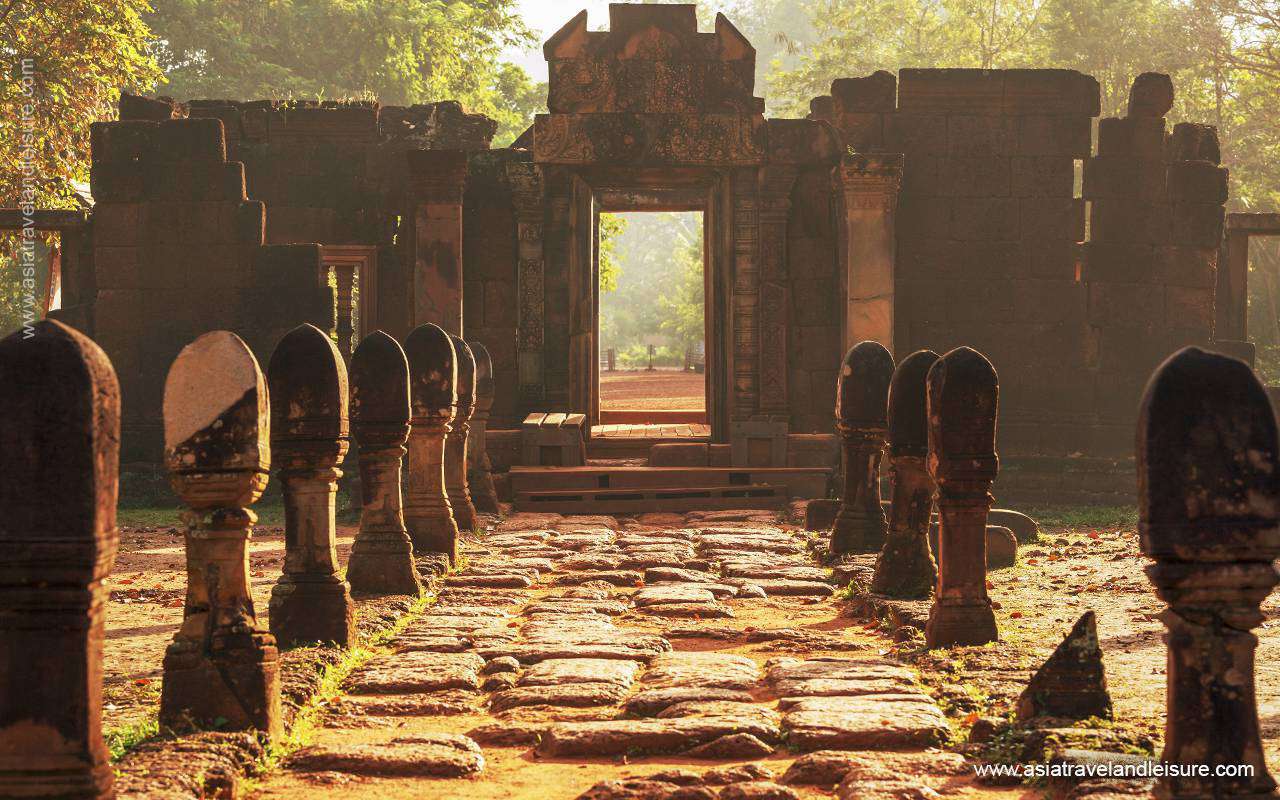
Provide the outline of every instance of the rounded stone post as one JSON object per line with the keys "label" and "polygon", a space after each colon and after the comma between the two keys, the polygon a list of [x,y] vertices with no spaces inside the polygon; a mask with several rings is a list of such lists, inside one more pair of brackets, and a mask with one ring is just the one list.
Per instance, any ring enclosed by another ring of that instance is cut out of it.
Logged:
{"label": "rounded stone post", "polygon": [[928,440],[927,467],[936,484],[940,522],[937,590],[926,626],[926,643],[929,648],[980,644],[998,640],[998,632],[986,585],[986,521],[993,499],[989,491],[998,469],[995,439],[999,383],[993,366],[981,353],[965,346],[948,352],[930,368],[927,380]]}
{"label": "rounded stone post", "polygon": [[1208,766],[1250,765],[1252,775],[1161,778],[1156,785],[1156,796],[1184,800],[1273,796],[1276,785],[1264,763],[1255,693],[1254,662],[1257,637],[1249,631],[1263,622],[1260,606],[1279,580],[1273,562],[1280,554],[1280,462],[1276,423],[1266,392],[1245,363],[1195,348],[1184,348],[1159,367],[1147,386],[1140,410],[1136,453],[1139,485],[1140,545],[1153,562],[1145,571],[1168,609],[1160,616],[1167,629],[1167,713],[1162,762]]}
{"label": "rounded stone post", "polygon": [[446,438],[445,461],[444,465],[447,494],[455,522],[460,530],[473,531],[477,526],[477,516],[469,490],[467,465],[470,422],[473,413],[477,382],[476,362],[470,347],[459,337],[450,335],[455,349],[457,368],[457,410],[450,430]]}
{"label": "rounded stone post", "polygon": [[928,424],[926,387],[928,372],[939,359],[938,354],[930,350],[921,350],[910,355],[897,366],[890,385],[888,403],[889,458],[893,489],[886,540],[878,558],[871,588],[873,592],[892,597],[918,599],[928,598],[937,581],[937,566],[930,550],[928,534],[936,486],[924,462],[928,452]]}
{"label": "rounded stone post", "polygon": [[476,384],[474,408],[472,415],[468,440],[468,485],[475,508],[481,512],[495,514],[500,513],[492,476],[492,466],[487,453],[487,425],[495,397],[495,384],[490,354],[485,346],[476,340],[468,343],[476,362]]}
{"label": "rounded stone post", "polygon": [[359,593],[421,595],[422,587],[413,558],[413,545],[405,526],[402,507],[401,464],[409,431],[410,412],[408,363],[403,350],[396,340],[382,331],[376,331],[363,339],[352,356],[350,377],[351,391],[350,409],[353,432],[358,448],[362,508],[360,528],[352,548],[347,570],[347,579],[353,591]]}
{"label": "rounded stone post", "polygon": [[444,553],[455,561],[458,531],[446,492],[443,467],[445,442],[457,405],[456,385],[457,371],[455,350],[448,333],[436,325],[428,323],[411,330],[404,344],[410,371],[411,429],[408,444],[409,475],[405,503],[405,521],[417,553]]}
{"label": "rounded stone post", "polygon": [[311,324],[300,325],[284,336],[276,347],[267,366],[271,403],[271,446],[281,481],[285,510],[285,557],[283,573],[271,592],[270,629],[282,648],[317,642],[331,642],[344,647],[354,640],[353,606],[348,584],[338,576],[335,510],[339,468],[348,448],[348,397],[347,374],[342,357],[330,337]]}
{"label": "rounded stone post", "polygon": [[101,702],[105,591],[102,582],[113,566],[118,544],[116,517],[120,398],[116,375],[106,355],[88,338],[56,321],[37,322],[31,337],[22,328],[0,342],[0,580],[0,796],[31,798],[113,798],[113,774],[101,729]]}
{"label": "rounded stone post", "polygon": [[282,732],[276,639],[258,626],[251,593],[247,544],[257,517],[249,508],[266,488],[270,463],[268,393],[258,363],[245,343],[232,332],[215,331],[202,335],[179,353],[168,373],[164,395],[165,456],[173,488],[190,510],[184,513],[188,583],[184,620],[164,656],[164,675],[159,717],[164,726],[181,726],[190,718],[199,724],[233,730],[255,728],[274,736]]}
{"label": "rounded stone post", "polygon": [[887,435],[887,396],[894,369],[893,357],[881,343],[869,340],[855,345],[845,356],[837,382],[835,411],[837,431],[841,439],[844,493],[834,522],[830,549],[833,556],[852,553],[877,551],[883,546],[886,530],[886,520],[881,504],[879,481],[881,461]]}

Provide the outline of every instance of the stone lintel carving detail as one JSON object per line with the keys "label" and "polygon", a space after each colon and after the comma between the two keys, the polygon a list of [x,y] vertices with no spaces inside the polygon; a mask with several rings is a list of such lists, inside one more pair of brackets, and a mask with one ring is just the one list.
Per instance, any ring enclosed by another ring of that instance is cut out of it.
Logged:
{"label": "stone lintel carving detail", "polygon": [[762,164],[766,156],[766,125],[761,114],[661,114],[602,113],[598,114],[540,114],[535,118],[533,151],[535,162],[576,165],[601,164],[635,166],[668,166],[692,164],[712,166],[745,166]]}

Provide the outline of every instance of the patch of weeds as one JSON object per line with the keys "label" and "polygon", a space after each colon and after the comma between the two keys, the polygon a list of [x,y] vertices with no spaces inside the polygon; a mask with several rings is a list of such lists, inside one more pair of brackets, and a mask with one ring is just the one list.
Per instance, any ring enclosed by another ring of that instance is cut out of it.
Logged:
{"label": "patch of weeds", "polygon": [[1024,511],[1042,526],[1076,528],[1132,528],[1138,524],[1138,514],[1136,506],[1046,506],[1044,507],[1029,508]]}
{"label": "patch of weeds", "polygon": [[117,761],[133,749],[146,742],[159,737],[160,731],[158,720],[155,716],[150,716],[144,719],[109,729],[104,732],[104,738],[108,748],[112,762]]}

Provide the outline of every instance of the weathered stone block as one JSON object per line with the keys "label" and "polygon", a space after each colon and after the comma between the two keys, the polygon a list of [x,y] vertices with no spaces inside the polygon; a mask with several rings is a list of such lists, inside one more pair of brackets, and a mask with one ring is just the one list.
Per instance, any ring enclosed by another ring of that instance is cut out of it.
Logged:
{"label": "weathered stone block", "polygon": [[1153,248],[1153,273],[1159,281],[1169,285],[1201,289],[1208,289],[1215,286],[1219,254],[1218,247],[1209,247],[1168,246]]}
{"label": "weathered stone block", "polygon": [[1185,161],[1170,164],[1167,169],[1168,198],[1173,202],[1225,203],[1228,196],[1228,170],[1208,161]]}
{"label": "weathered stone block", "polygon": [[1129,117],[1125,118],[1104,118],[1098,122],[1098,156],[1124,155],[1158,159],[1163,157],[1165,133],[1165,122],[1163,118],[1141,117]]}
{"label": "weathered stone block", "polygon": [[1001,197],[1010,195],[1011,175],[1010,159],[1003,157],[954,157],[941,159],[940,166],[938,194],[951,197]]}
{"label": "weathered stone block", "polygon": [[[902,197],[899,202],[896,223],[899,230],[912,232],[912,235],[925,238],[944,239],[952,238],[951,227],[952,201],[946,198],[922,197]],[[1016,228],[1016,215],[1014,224]]]}
{"label": "weathered stone block", "polygon": [[151,199],[160,201],[215,200],[245,200],[246,194],[244,165],[239,162],[194,161],[190,162],[152,162],[145,166],[146,192]]}
{"label": "weathered stone block", "polygon": [[1058,69],[1004,69],[1004,113],[1013,115],[1036,114],[1067,114],[1097,116],[1100,112],[1100,89],[1095,77],[1072,70]]}
{"label": "weathered stone block", "polygon": [[880,113],[864,112],[843,112],[834,117],[833,121],[843,140],[844,145],[857,151],[874,151],[884,148],[884,137],[885,115]]}
{"label": "weathered stone block", "polygon": [[134,162],[148,158],[153,151],[158,123],[153,121],[130,120],[115,122],[96,122],[91,125],[90,136],[91,157],[94,165],[103,164],[110,162]]}
{"label": "weathered stone block", "polygon": [[1077,158],[1085,158],[1091,155],[1092,139],[1092,121],[1089,115],[1029,115],[1016,118],[1017,133],[1016,154],[1027,156],[1067,156]]}
{"label": "weathered stone block", "polygon": [[967,280],[992,281],[1011,278],[1021,273],[1024,256],[1020,243],[1003,241],[966,241],[950,243],[957,266],[956,275]]}
{"label": "weathered stone block", "polygon": [[98,203],[94,210],[93,221],[95,246],[145,246],[148,242],[147,232],[148,210],[147,205],[136,203]]}
{"label": "weathered stone block", "polygon": [[1163,202],[1140,203],[1118,198],[1107,198],[1090,202],[1090,240],[1097,242],[1136,242],[1154,244],[1166,244],[1172,240],[1171,204]]}
{"label": "weathered stone block", "polygon": [[1214,292],[1212,288],[1196,288],[1177,286],[1167,286],[1165,290],[1166,312],[1166,320],[1177,320],[1181,327],[1199,328],[1207,332],[1211,330],[1214,319]]}
{"label": "weathered stone block", "polygon": [[1214,203],[1201,203],[1181,202],[1172,204],[1172,241],[1176,244],[1200,247],[1211,247],[1221,242],[1226,210],[1221,205]]}
{"label": "weathered stone block", "polygon": [[1032,240],[1024,239],[1019,243],[1023,250],[1024,258],[1022,262],[1025,266],[1027,277],[1066,280],[1076,280],[1081,273],[1082,245],[1074,240]]}
{"label": "weathered stone block", "polygon": [[1028,156],[1018,156],[1011,159],[1011,194],[1016,197],[1071,197],[1073,193],[1075,176],[1073,160],[1064,157]]}
{"label": "weathered stone block", "polygon": [[989,115],[953,114],[947,117],[947,154],[954,156],[1007,156],[1015,151],[1017,138],[1017,119],[1012,117]]}
{"label": "weathered stone block", "polygon": [[935,155],[913,154],[904,161],[901,196],[936,196],[941,194],[939,181],[941,157]]}
{"label": "weathered stone block", "polygon": [[1166,147],[1168,160],[1173,161],[1208,161],[1214,164],[1221,163],[1220,146],[1216,126],[1183,122],[1175,125]]}
{"label": "weathered stone block", "polygon": [[847,112],[893,112],[896,106],[897,80],[892,73],[881,70],[868,76],[855,78],[838,78],[831,83],[831,93],[837,114]]}
{"label": "weathered stone block", "polygon": [[207,161],[226,161],[225,137],[221,120],[206,118],[168,120],[160,123],[155,131],[153,156],[156,160],[171,162]]}
{"label": "weathered stone block", "polygon": [[95,160],[90,172],[90,186],[95,202],[139,202],[146,200],[147,188],[143,164],[135,161],[107,161],[99,162]]}
{"label": "weathered stone block", "polygon": [[885,139],[886,149],[907,154],[908,160],[919,155],[940,155],[947,152],[947,119],[945,115],[934,113],[917,113],[905,110],[886,117]]}
{"label": "weathered stone block", "polygon": [[704,443],[686,443],[670,442],[654,444],[650,449],[649,458],[649,466],[656,467],[686,467],[707,466],[709,462],[708,445]]}
{"label": "weathered stone block", "polygon": [[1013,320],[1019,322],[1033,322],[1054,323],[1068,321],[1084,320],[1087,307],[1086,285],[1075,281],[1059,280],[1033,280],[1019,279],[1013,281]]}
{"label": "weathered stone block", "polygon": [[1156,248],[1149,244],[1132,242],[1106,242],[1092,241],[1084,245],[1086,258],[1084,276],[1087,281],[1134,282],[1144,282],[1151,281],[1156,277],[1155,260]]}
{"label": "weathered stone block", "polygon": [[1111,198],[1127,198],[1143,200],[1161,199],[1166,195],[1165,164],[1158,159],[1108,155],[1095,157],[1084,161],[1083,182],[1083,196],[1088,199]]}
{"label": "weathered stone block", "polygon": [[904,111],[950,111],[964,113],[1001,113],[1004,104],[1005,72],[998,70],[966,69],[916,69],[908,68],[899,70],[898,107]]}
{"label": "weathered stone block", "polygon": [[1113,325],[1119,323],[1162,323],[1164,319],[1164,286],[1134,283],[1118,283],[1107,281],[1094,281],[1089,284],[1089,322],[1100,325]]}
{"label": "weathered stone block", "polygon": [[1171,108],[1174,97],[1174,90],[1170,75],[1152,72],[1146,72],[1139,75],[1134,81],[1131,87],[1128,105],[1128,114],[1130,118],[1163,118]]}
{"label": "weathered stone block", "polygon": [[1085,205],[1083,200],[1071,198],[1025,198],[1018,200],[1019,212],[1019,227],[1020,239],[1064,239],[1078,241],[1084,240],[1085,226]]}
{"label": "weathered stone block", "polygon": [[1019,201],[1011,198],[972,198],[954,203],[952,209],[951,234],[953,238],[961,240],[1011,241],[1019,239]]}

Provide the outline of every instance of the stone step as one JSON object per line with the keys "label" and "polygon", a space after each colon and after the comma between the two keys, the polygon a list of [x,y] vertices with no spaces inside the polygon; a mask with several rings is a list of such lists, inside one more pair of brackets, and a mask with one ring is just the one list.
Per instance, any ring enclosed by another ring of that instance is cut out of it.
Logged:
{"label": "stone step", "polygon": [[591,489],[542,490],[516,493],[514,502],[515,508],[547,510],[563,513],[594,511],[622,514],[659,510],[678,511],[701,509],[775,509],[785,507],[790,499],[787,487],[771,484],[731,486],[672,485],[660,488]]}
{"label": "stone step", "polygon": [[415,736],[399,738],[383,744],[359,744],[336,746],[314,746],[301,749],[290,757],[288,764],[291,769],[312,772],[341,772],[365,777],[395,778],[461,777],[482,772],[485,764],[481,749],[475,742],[465,736],[449,734],[423,734]]}

